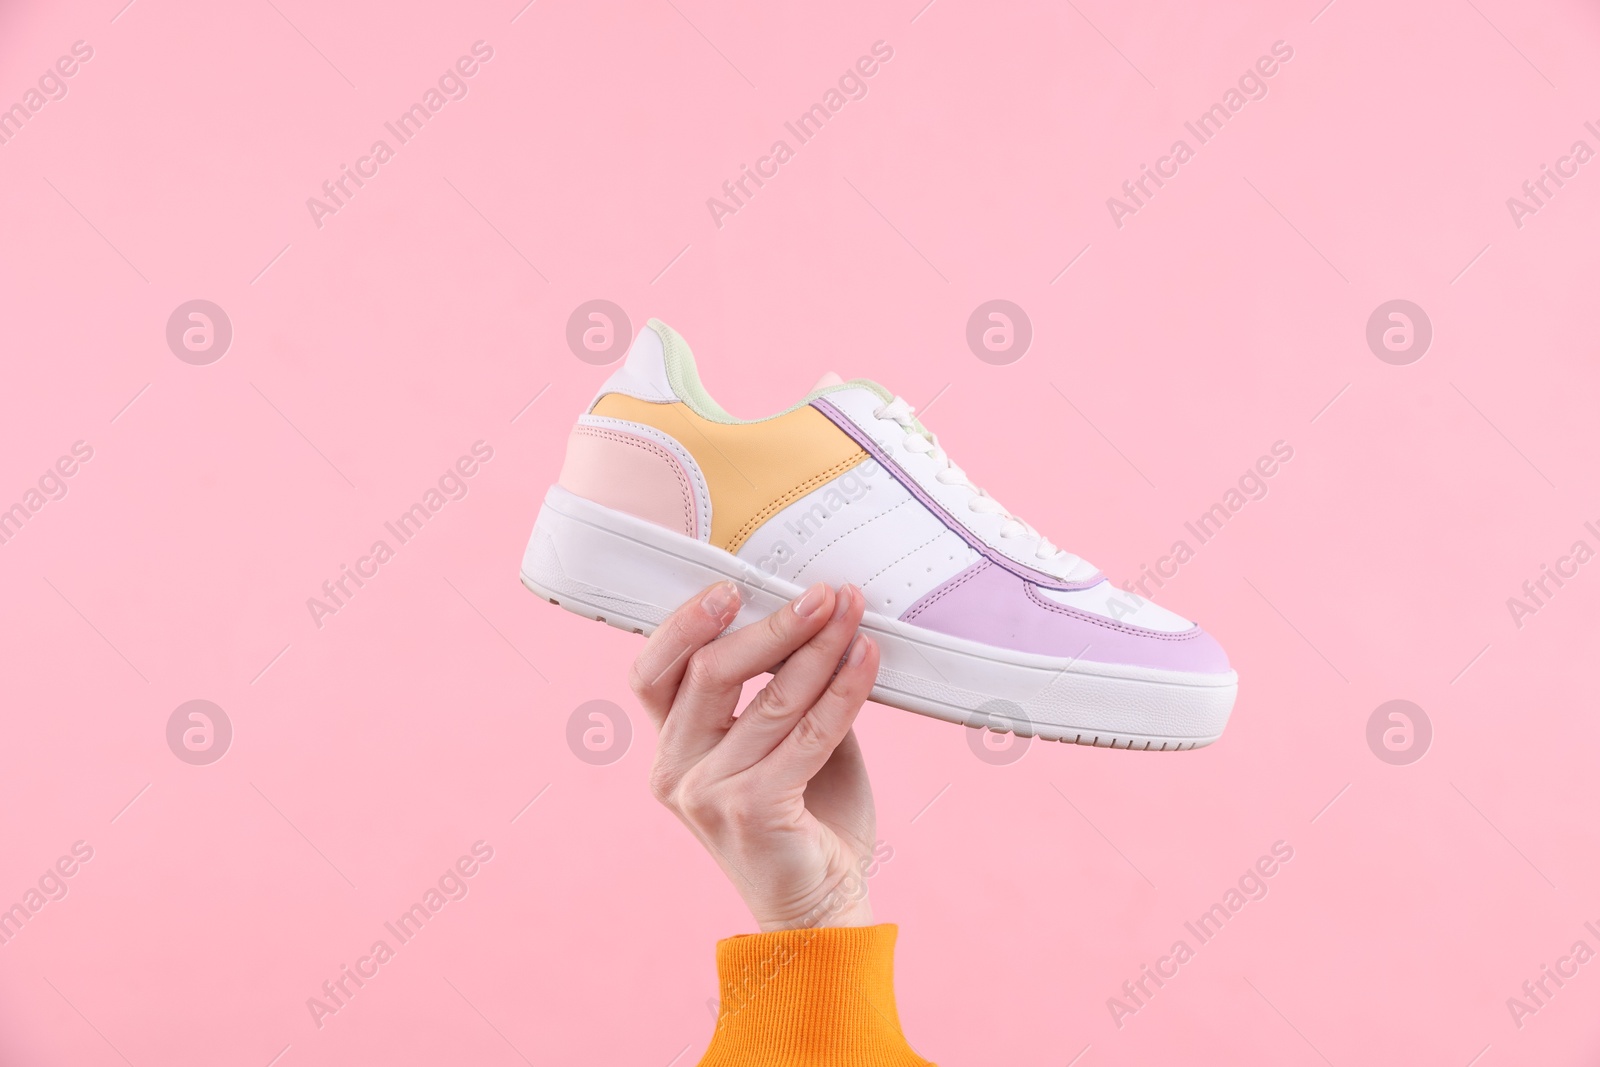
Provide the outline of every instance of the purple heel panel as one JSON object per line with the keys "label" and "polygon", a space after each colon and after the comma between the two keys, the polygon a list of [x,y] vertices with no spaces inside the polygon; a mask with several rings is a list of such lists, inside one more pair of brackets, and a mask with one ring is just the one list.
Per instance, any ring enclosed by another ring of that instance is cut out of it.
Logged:
{"label": "purple heel panel", "polygon": [[1041,597],[1031,584],[985,559],[956,575],[917,601],[900,617],[900,621],[940,633],[1015,651],[1100,663],[1206,674],[1226,674],[1230,669],[1225,652],[1215,640],[1198,627],[1175,633],[1147,630],[1071,608]]}

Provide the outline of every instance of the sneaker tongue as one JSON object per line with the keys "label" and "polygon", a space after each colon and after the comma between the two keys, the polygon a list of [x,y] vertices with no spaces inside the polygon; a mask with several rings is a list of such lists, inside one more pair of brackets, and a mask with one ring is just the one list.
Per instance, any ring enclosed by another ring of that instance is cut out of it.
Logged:
{"label": "sneaker tongue", "polygon": [[829,387],[843,384],[844,380],[838,373],[830,370],[822,375],[814,385],[810,391],[813,392]]}

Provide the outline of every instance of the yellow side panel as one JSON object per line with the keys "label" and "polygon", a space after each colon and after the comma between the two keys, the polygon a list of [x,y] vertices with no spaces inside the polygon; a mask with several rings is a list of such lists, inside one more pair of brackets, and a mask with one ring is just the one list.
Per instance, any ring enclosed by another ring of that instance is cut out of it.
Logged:
{"label": "yellow side panel", "polygon": [[868,454],[820,412],[808,405],[766,421],[743,424],[725,424],[704,419],[681,402],[661,404],[613,393],[600,398],[592,414],[649,425],[675,438],[693,456],[704,474],[712,500],[710,543],[735,553],[755,530],[781,508],[864,461]]}

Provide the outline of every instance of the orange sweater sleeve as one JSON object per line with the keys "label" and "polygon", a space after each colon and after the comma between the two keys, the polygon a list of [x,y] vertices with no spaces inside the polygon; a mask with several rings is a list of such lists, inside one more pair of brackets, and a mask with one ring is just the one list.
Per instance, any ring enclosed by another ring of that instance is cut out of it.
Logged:
{"label": "orange sweater sleeve", "polygon": [[901,1031],[893,990],[893,953],[898,927],[888,925],[804,929],[735,937],[719,941],[716,952],[721,997],[716,1031],[699,1067],[934,1067],[910,1048]]}

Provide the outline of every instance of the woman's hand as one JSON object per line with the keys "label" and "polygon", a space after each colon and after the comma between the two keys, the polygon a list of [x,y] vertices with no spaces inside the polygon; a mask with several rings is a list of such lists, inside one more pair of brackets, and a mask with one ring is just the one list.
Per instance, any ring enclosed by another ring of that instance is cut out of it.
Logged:
{"label": "woman's hand", "polygon": [[[857,629],[865,609],[862,593],[847,583],[836,592],[820,582],[765,619],[718,639],[740,608],[738,589],[725,580],[684,605],[656,629],[632,667],[630,685],[660,731],[651,777],[652,792],[700,839],[733,882],[764,932],[801,927],[870,925],[873,921],[865,889],[875,843],[875,813],[864,762],[852,725],[875,680],[879,663],[878,645]],[[735,718],[743,683],[771,670],[775,675]]]}

